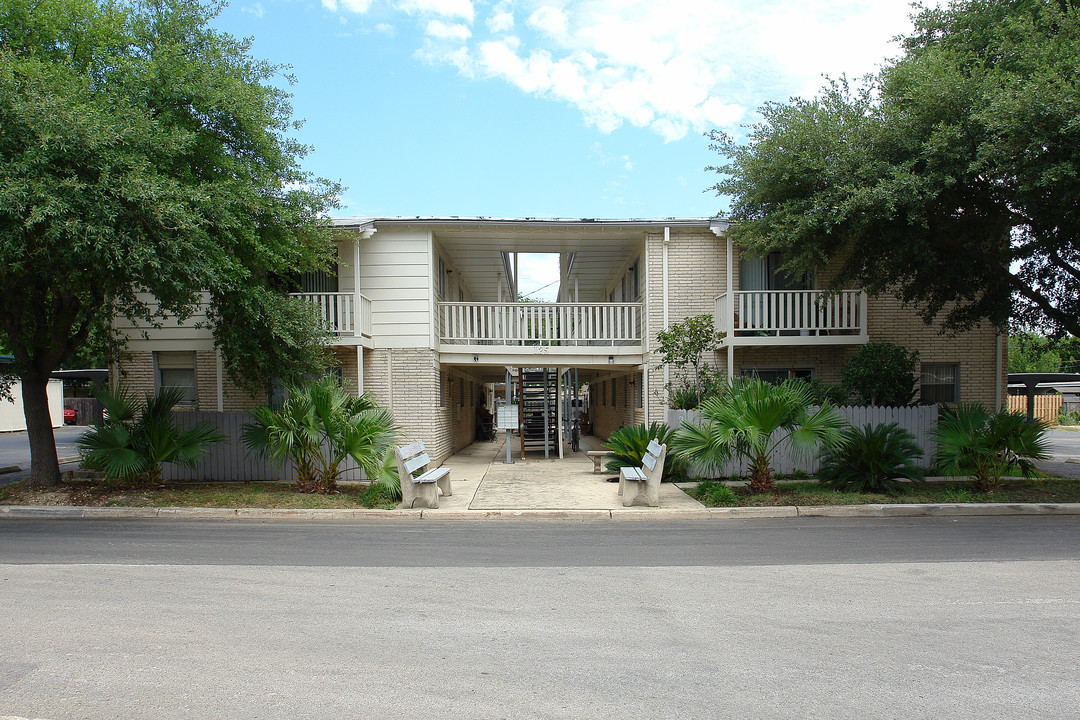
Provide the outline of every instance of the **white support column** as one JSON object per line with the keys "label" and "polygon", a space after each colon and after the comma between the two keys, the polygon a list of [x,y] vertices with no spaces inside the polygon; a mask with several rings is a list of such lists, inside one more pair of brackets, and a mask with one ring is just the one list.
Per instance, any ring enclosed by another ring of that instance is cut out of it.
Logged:
{"label": "white support column", "polygon": [[364,394],[364,363],[363,352],[364,350],[362,345],[356,345],[357,363],[357,396]]}
{"label": "white support column", "polygon": [[1003,353],[1003,335],[999,330],[996,334],[995,351],[995,361],[994,365],[995,369],[994,386],[995,390],[994,401],[994,408],[995,412],[1001,411],[1003,408],[1002,404],[1003,400],[1003,377],[1003,361],[1002,357]]}
{"label": "white support column", "polygon": [[564,391],[563,377],[564,373],[564,369],[560,368],[557,370],[556,381],[557,428],[556,431],[560,459],[564,459],[563,427],[564,417],[564,403],[563,399]]}
{"label": "white support column", "polygon": [[[665,226],[664,231],[662,250],[662,297],[663,319],[663,329],[667,330],[669,326],[669,281],[668,258],[668,248],[670,240],[670,228]],[[665,389],[670,386],[670,366],[664,363],[664,377]]]}
{"label": "white support column", "polygon": [[647,427],[651,425],[650,413],[649,376],[649,365],[647,363],[641,366],[642,381],[642,404],[644,412],[644,423]]}
{"label": "white support column", "polygon": [[219,347],[216,351],[216,382],[217,404],[217,412],[224,412],[223,373],[224,375],[222,354]]}
{"label": "white support column", "polygon": [[727,355],[727,378],[729,386],[733,383],[734,373],[734,347],[732,343],[734,336],[735,297],[733,287],[733,244],[730,236],[726,236],[726,290],[728,297],[728,301],[725,305],[725,310],[727,317],[722,319],[722,326],[726,328],[728,342]]}

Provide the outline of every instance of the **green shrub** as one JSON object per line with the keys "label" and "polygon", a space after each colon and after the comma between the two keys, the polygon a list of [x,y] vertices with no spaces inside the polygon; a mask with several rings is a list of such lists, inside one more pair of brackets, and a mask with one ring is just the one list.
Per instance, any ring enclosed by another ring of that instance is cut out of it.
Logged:
{"label": "green shrub", "polygon": [[748,462],[751,492],[758,493],[773,490],[772,456],[781,442],[787,440],[792,453],[810,457],[822,446],[838,441],[844,422],[829,403],[824,403],[815,412],[810,411],[813,399],[809,386],[803,382],[790,379],[776,386],[755,377],[737,380],[726,392],[705,401],[699,406],[703,424],[697,425],[684,421],[673,437],[672,449],[683,461],[700,467],[707,472],[717,472],[732,457]]}
{"label": "green shrub", "polygon": [[1080,425],[1080,411],[1072,411],[1070,412],[1063,412],[1059,415],[1058,422],[1059,425],[1068,426],[1073,426]]}
{"label": "green shrub", "polygon": [[224,436],[214,426],[204,423],[183,432],[172,418],[172,409],[185,398],[183,391],[178,389],[163,390],[156,396],[146,395],[141,401],[121,387],[114,390],[102,389],[94,394],[106,412],[105,420],[95,425],[77,441],[84,468],[105,472],[107,478],[154,483],[160,481],[163,461],[193,467],[208,451],[208,446],[223,440]]}
{"label": "green shrub", "polygon": [[822,466],[818,472],[819,480],[833,489],[860,492],[897,492],[904,487],[900,480],[921,481],[925,472],[914,463],[923,453],[914,436],[894,423],[873,426],[853,427],[845,430],[839,444],[824,449],[821,454]]}
{"label": "green shrub", "polygon": [[683,476],[685,465],[671,453],[670,444],[672,431],[666,424],[656,422],[647,427],[643,424],[622,427],[615,431],[604,445],[604,449],[609,450],[606,466],[608,472],[617,473],[623,467],[640,467],[650,441],[654,439],[658,442],[669,446],[665,459],[662,479],[670,481]]}
{"label": "green shrub", "polygon": [[290,388],[289,397],[277,411],[263,405],[251,412],[255,423],[244,426],[242,441],[251,449],[267,457],[281,467],[292,461],[298,487],[304,493],[327,493],[335,490],[337,478],[341,475],[345,458],[350,457],[362,468],[367,476],[377,482],[384,479],[388,453],[394,441],[396,429],[392,416],[364,394],[358,397],[348,395],[334,378],[327,377],[299,388]]}
{"label": "green shrub", "polygon": [[911,403],[915,394],[916,369],[919,357],[918,351],[908,351],[902,346],[890,343],[874,342],[862,346],[847,360],[842,369],[842,386],[853,395],[858,404],[877,406],[904,406]]}
{"label": "green shrub", "polygon": [[1019,471],[1027,477],[1038,473],[1032,461],[1047,459],[1046,425],[1041,420],[1028,418],[1022,414],[1004,411],[991,413],[981,405],[976,403],[943,409],[935,433],[938,446],[936,465],[946,474],[965,474],[973,476],[977,490],[987,492],[999,485],[1002,476],[1011,471]]}
{"label": "green shrub", "polygon": [[851,394],[848,389],[841,385],[829,384],[824,382],[819,378],[814,377],[812,378],[800,378],[801,381],[809,385],[811,392],[814,404],[819,406],[827,402],[835,406],[839,406],[847,404],[851,398]]}
{"label": "green shrub", "polygon": [[698,391],[695,387],[685,384],[678,387],[670,387],[668,392],[669,398],[669,405],[672,409],[687,410],[691,410],[697,408],[699,401],[699,396]]}
{"label": "green shrub", "polygon": [[738,505],[738,499],[736,494],[733,489],[722,483],[711,480],[706,480],[699,483],[693,494],[698,501],[707,506],[734,506]]}

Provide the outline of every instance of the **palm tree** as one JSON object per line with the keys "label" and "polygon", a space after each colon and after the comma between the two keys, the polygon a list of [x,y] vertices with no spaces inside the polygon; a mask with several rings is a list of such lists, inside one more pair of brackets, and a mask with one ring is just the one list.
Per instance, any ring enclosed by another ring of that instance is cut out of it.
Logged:
{"label": "palm tree", "polygon": [[700,426],[684,421],[673,437],[672,448],[677,456],[708,471],[718,472],[727,460],[736,457],[749,463],[750,491],[756,493],[773,490],[771,459],[778,446],[786,441],[795,455],[810,456],[822,445],[829,446],[839,441],[841,430],[845,423],[827,401],[811,413],[813,396],[809,384],[796,380],[789,380],[779,384],[772,384],[755,378],[736,381],[730,388],[702,403],[699,410],[704,422]]}
{"label": "palm tree", "polygon": [[903,480],[921,482],[926,472],[915,463],[924,454],[914,435],[894,423],[846,428],[838,444],[823,449],[821,455],[822,465],[817,474],[823,483],[835,489],[849,489],[855,492],[897,492],[905,488]]}
{"label": "palm tree", "polygon": [[106,413],[104,421],[93,426],[78,442],[83,466],[104,472],[109,478],[156,483],[160,481],[164,461],[192,467],[207,453],[209,445],[223,440],[224,436],[209,424],[202,424],[183,432],[172,417],[172,409],[185,398],[183,391],[175,388],[164,390],[155,396],[147,394],[142,401],[121,387],[114,390],[103,389],[95,394]]}
{"label": "palm tree", "polygon": [[332,492],[343,470],[341,464],[350,456],[364,471],[367,477],[377,482],[385,476],[383,459],[394,441],[396,429],[392,416],[364,394],[358,397],[348,395],[334,378],[327,377],[300,388],[290,388],[289,397],[277,412],[264,405],[251,412],[255,423],[244,426],[242,440],[249,448],[265,455],[282,467],[291,461],[294,466],[298,487],[303,492]]}
{"label": "palm tree", "polygon": [[1019,470],[1024,476],[1036,475],[1037,471],[1032,461],[1046,459],[1048,446],[1045,434],[1046,426],[1041,420],[1027,418],[1022,414],[1003,411],[991,414],[982,404],[972,403],[944,409],[935,432],[938,447],[936,459],[939,468],[947,474],[967,474],[973,476],[977,489],[985,492],[993,490],[1007,472]]}
{"label": "palm tree", "polygon": [[[602,447],[608,451],[606,468],[609,472],[618,473],[621,467],[641,467],[649,443],[654,439],[661,444],[670,444],[673,431],[664,423],[655,422],[648,426],[641,424],[621,427],[612,433],[609,439]],[[665,457],[664,468],[662,477],[668,479],[683,470],[683,463],[669,452]]]}

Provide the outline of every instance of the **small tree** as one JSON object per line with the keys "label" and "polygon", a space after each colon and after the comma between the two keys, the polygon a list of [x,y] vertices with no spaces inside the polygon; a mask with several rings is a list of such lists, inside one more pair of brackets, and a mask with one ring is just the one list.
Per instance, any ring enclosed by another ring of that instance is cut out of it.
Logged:
{"label": "small tree", "polygon": [[861,346],[847,361],[842,369],[842,385],[856,396],[856,401],[861,404],[879,406],[903,406],[911,403],[915,394],[916,369],[919,357],[918,351],[907,351],[904,347],[892,343],[876,342]]}
{"label": "small tree", "polygon": [[157,396],[147,395],[141,401],[119,387],[116,391],[104,389],[95,394],[106,413],[106,418],[79,439],[78,444],[84,468],[103,471],[108,478],[155,484],[160,481],[164,461],[193,467],[207,452],[207,446],[223,440],[224,436],[209,424],[201,424],[186,431],[180,430],[172,416],[172,410],[183,398],[183,391],[178,389],[163,390]]}
{"label": "small tree", "polygon": [[811,455],[822,446],[827,447],[839,442],[844,421],[828,402],[811,413],[812,393],[807,383],[791,380],[775,385],[756,378],[736,381],[727,391],[704,401],[700,407],[703,423],[699,426],[684,421],[673,437],[671,447],[676,456],[689,463],[703,467],[706,471],[718,471],[728,459],[735,457],[749,462],[750,489],[754,494],[773,490],[772,455],[785,440],[794,454]]}
{"label": "small tree", "polygon": [[699,401],[706,396],[711,386],[716,384],[716,374],[710,366],[703,362],[703,356],[716,350],[719,344],[719,336],[716,331],[712,314],[704,314],[687,318],[671,325],[666,329],[658,332],[657,337],[664,364],[673,366],[680,370],[684,370],[689,367],[692,371],[692,383],[683,378],[684,388],[680,389],[685,395],[685,387],[690,386]]}
{"label": "small tree", "polygon": [[1037,473],[1032,461],[1046,459],[1048,446],[1045,434],[1046,426],[1040,419],[1029,419],[1022,414],[1004,411],[992,414],[982,405],[975,403],[944,409],[934,434],[938,447],[936,461],[942,471],[952,474],[971,474],[978,490],[986,492],[993,490],[1008,471],[1019,471],[1026,476]]}
{"label": "small tree", "polygon": [[244,426],[242,440],[249,448],[267,456],[283,468],[290,460],[294,466],[298,487],[303,493],[328,493],[334,490],[345,459],[350,456],[374,483],[384,480],[386,455],[395,438],[395,424],[390,413],[379,407],[367,396],[354,397],[347,394],[334,378],[327,377],[301,388],[290,388],[289,397],[278,412],[264,405],[251,412],[256,423]]}

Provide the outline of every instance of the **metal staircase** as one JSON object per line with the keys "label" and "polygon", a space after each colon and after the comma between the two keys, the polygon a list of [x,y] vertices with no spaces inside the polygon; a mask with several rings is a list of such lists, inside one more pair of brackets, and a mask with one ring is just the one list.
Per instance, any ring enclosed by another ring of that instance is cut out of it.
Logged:
{"label": "metal staircase", "polygon": [[552,452],[558,457],[560,436],[558,424],[558,370],[551,368],[535,368],[523,370],[521,384],[523,420],[521,429],[525,453],[543,451],[547,458]]}

